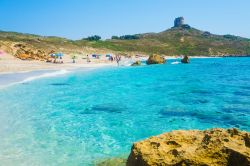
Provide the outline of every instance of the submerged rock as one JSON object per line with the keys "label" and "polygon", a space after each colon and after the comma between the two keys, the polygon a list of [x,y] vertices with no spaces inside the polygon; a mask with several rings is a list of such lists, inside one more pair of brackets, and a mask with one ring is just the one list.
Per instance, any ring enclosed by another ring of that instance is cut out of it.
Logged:
{"label": "submerged rock", "polygon": [[98,162],[94,165],[99,166],[126,166],[126,159],[122,158],[109,158],[111,159],[107,159],[103,161]]}
{"label": "submerged rock", "polygon": [[152,137],[143,141],[135,143],[132,148],[127,162],[127,166],[140,166],[163,165],[171,165],[175,166],[184,165],[198,165],[229,166],[250,166],[250,133],[237,130],[238,129],[212,129],[210,130],[201,131],[197,130],[183,131],[175,131],[163,134],[158,136]]}
{"label": "submerged rock", "polygon": [[190,63],[190,60],[188,56],[186,54],[183,59],[180,61],[183,63]]}
{"label": "submerged rock", "polygon": [[159,55],[155,54],[153,55],[151,55],[147,61],[146,63],[149,65],[152,64],[164,64],[166,62],[165,58]]}
{"label": "submerged rock", "polygon": [[135,62],[130,66],[140,66],[141,65],[141,61],[137,61]]}

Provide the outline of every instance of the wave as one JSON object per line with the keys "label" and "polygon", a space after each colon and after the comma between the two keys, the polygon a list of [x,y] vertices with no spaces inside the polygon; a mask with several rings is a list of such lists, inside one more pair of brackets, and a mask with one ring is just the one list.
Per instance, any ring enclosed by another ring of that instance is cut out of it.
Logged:
{"label": "wave", "polygon": [[62,70],[58,71],[52,72],[41,74],[43,75],[33,76],[29,77],[24,80],[18,83],[24,83],[32,81],[38,79],[44,78],[53,77],[66,74],[70,72],[71,71],[65,70]]}
{"label": "wave", "polygon": [[[5,85],[0,85],[0,89],[1,89],[12,86],[18,84],[26,83],[32,81],[39,79],[45,78],[54,77],[67,74],[71,72],[67,70],[58,70],[60,71],[56,71],[52,72],[53,71],[43,73],[38,75],[39,74],[32,75],[32,74],[35,74],[31,72],[30,75],[31,75],[33,76],[31,76],[30,77],[28,73],[27,77],[23,76],[26,77],[20,81],[21,80],[10,81],[10,83],[8,83]],[[23,72],[24,75],[27,74],[27,73],[24,74]]]}
{"label": "wave", "polygon": [[180,64],[182,62],[174,61],[176,62],[172,62],[171,64],[176,65],[176,64]]}
{"label": "wave", "polygon": [[133,61],[131,60],[124,60],[120,62],[120,66],[131,66],[133,63]]}

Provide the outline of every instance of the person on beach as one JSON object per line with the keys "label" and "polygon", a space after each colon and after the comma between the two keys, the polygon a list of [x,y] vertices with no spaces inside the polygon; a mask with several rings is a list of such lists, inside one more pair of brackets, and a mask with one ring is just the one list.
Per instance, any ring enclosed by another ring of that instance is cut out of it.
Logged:
{"label": "person on beach", "polygon": [[114,59],[113,56],[110,56],[110,60],[112,63]]}
{"label": "person on beach", "polygon": [[121,56],[120,55],[116,55],[115,58],[118,66],[121,65],[119,64],[121,60]]}
{"label": "person on beach", "polygon": [[87,63],[90,63],[91,62],[88,54],[87,56]]}
{"label": "person on beach", "polygon": [[60,63],[64,63],[63,62],[61,55],[60,57],[59,60],[60,58]]}
{"label": "person on beach", "polygon": [[72,62],[72,63],[76,63],[77,56],[75,55],[74,55],[71,57],[73,61]]}

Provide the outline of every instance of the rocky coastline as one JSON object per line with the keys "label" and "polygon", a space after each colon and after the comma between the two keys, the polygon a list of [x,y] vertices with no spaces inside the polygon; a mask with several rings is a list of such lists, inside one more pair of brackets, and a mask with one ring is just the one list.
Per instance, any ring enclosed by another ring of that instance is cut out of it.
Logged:
{"label": "rocky coastline", "polygon": [[238,165],[243,166],[250,166],[250,133],[242,131],[235,129],[212,129],[203,131],[195,130],[185,131],[183,130],[170,132],[141,141],[134,144],[131,150],[131,152],[127,161],[127,166],[139,166],[162,165],[171,165],[175,166],[180,165],[203,165],[226,166],[234,166]]}
{"label": "rocky coastline", "polygon": [[196,166],[211,166],[209,165],[218,166],[250,166],[250,133],[236,129],[228,129],[214,128],[216,129],[204,130],[180,130],[169,132],[156,136],[151,137],[147,139],[134,143],[131,149],[128,159],[116,158],[106,160],[99,163],[98,166],[107,166],[109,165],[116,166],[183,166],[195,165]]}

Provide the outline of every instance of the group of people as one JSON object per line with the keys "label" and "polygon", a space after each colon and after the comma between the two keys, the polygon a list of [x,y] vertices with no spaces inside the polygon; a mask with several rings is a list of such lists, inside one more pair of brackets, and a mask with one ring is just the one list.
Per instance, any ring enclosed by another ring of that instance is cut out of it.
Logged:
{"label": "group of people", "polygon": [[47,59],[47,62],[60,63],[64,63],[63,60],[63,58],[61,58],[65,55],[62,53],[52,53],[51,52],[50,57],[51,58]]}
{"label": "group of people", "polygon": [[[51,54],[51,58],[53,58],[53,61],[51,62],[56,63],[63,63],[63,58],[62,60],[63,54],[61,53],[53,53],[55,54]],[[116,55],[114,56],[110,55],[109,54],[108,59],[110,62],[114,62],[115,61],[119,67],[120,64],[120,60],[121,62],[122,56],[120,55]],[[87,53],[86,58],[82,58],[82,59],[86,59],[86,62],[89,63],[91,62],[91,59],[89,55]],[[75,58],[76,60],[76,56],[72,56],[73,63],[76,63]],[[99,59],[99,56],[95,56],[96,59]]]}
{"label": "group of people", "polygon": [[[109,54],[108,59],[110,62],[116,61],[116,62],[119,67],[121,59],[121,55],[115,55],[114,58],[111,54],[110,56]],[[87,60],[87,64],[88,63],[92,62],[90,60],[90,58],[88,54],[86,60]],[[98,57],[99,59],[99,56],[95,56]]]}
{"label": "group of people", "polygon": [[114,60],[115,62],[116,60],[118,67],[121,60],[121,56],[119,55],[115,55],[115,57],[111,56],[109,56],[109,61],[113,62]]}

